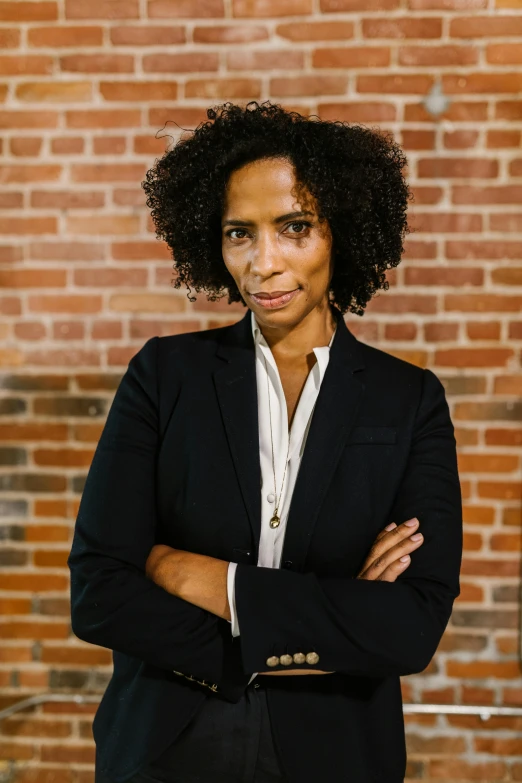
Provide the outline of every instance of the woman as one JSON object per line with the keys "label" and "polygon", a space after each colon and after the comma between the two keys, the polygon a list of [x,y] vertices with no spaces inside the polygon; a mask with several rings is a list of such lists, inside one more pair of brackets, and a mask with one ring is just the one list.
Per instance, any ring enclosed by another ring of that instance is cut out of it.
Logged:
{"label": "woman", "polygon": [[207,110],[208,120],[157,161],[143,184],[158,234],[171,247],[180,283],[245,304],[247,314],[233,326],[149,340],[132,359],[116,393],[86,481],[69,558],[73,630],[79,638],[114,650],[114,672],[94,720],[97,783],[290,782],[403,783],[406,758],[399,676],[424,670],[435,652],[458,594],[462,539],[461,501],[453,429],[442,385],[435,375],[356,340],[343,321],[346,310],[361,315],[372,295],[387,287],[384,271],[400,262],[409,191],[402,173],[406,159],[391,138],[365,128],[304,117],[267,102]]}

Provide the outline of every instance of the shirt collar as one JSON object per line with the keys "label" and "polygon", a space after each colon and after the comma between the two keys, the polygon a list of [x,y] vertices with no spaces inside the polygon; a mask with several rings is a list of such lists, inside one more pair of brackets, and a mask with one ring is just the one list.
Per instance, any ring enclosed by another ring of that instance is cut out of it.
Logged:
{"label": "shirt collar", "polygon": [[[253,311],[251,311],[251,319],[252,331],[255,344],[261,343],[267,347],[269,347],[258,325]],[[314,352],[318,350],[321,351],[329,351],[333,342],[337,329],[337,324],[328,346],[320,346],[313,348]]]}

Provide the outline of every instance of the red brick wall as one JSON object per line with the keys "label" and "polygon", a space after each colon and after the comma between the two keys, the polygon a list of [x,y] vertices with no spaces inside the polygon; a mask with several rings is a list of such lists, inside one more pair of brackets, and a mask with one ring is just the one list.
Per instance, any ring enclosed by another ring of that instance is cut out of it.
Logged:
{"label": "red brick wall", "polygon": [[[465,547],[461,594],[441,646],[425,673],[403,679],[405,701],[522,705],[517,633],[521,501],[522,183],[522,69],[522,2],[514,0],[412,0],[47,0],[40,2],[0,2],[0,120],[1,132],[0,250],[2,363],[0,478],[3,542],[0,554],[0,633],[7,638],[0,651],[1,708],[29,694],[52,691],[102,693],[110,675],[110,651],[79,642],[70,630],[66,560],[83,481],[117,383],[130,357],[152,335],[204,329],[239,319],[242,307],[208,303],[202,293],[194,305],[171,286],[173,272],[167,248],[156,240],[139,182],[167,142],[154,136],[179,132],[171,120],[190,128],[204,118],[205,107],[226,100],[273,99],[302,112],[390,129],[405,149],[415,195],[404,261],[391,277],[392,286],[372,302],[363,318],[347,315],[347,324],[365,341],[435,371],[445,383],[457,431],[465,510]],[[407,716],[410,781],[522,781],[521,719],[440,718]],[[16,714],[2,723],[1,758],[17,783],[85,783],[92,780],[93,747],[91,724],[96,705],[50,704]],[[452,106],[435,122],[420,104],[437,75]]]}

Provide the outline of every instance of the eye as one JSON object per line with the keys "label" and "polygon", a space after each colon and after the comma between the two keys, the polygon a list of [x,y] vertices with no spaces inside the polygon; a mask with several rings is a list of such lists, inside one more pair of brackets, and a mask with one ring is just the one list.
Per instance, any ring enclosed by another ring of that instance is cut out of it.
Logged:
{"label": "eye", "polygon": [[246,229],[240,228],[236,228],[238,229],[230,229],[229,231],[225,232],[225,236],[226,236],[232,239],[241,239],[244,237],[232,237],[233,232],[238,232],[243,234],[247,234]]}
{"label": "eye", "polygon": [[[300,226],[307,228],[310,228],[312,224],[310,222],[306,221],[296,221],[287,225],[289,226],[287,227],[293,226],[291,227]],[[303,231],[299,231],[297,232],[291,232],[301,234],[306,233]]]}

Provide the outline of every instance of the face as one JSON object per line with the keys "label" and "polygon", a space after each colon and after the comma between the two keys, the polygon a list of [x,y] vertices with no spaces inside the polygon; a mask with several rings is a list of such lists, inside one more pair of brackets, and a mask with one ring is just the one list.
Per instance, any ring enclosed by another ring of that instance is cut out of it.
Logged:
{"label": "face", "polygon": [[[285,159],[274,158],[253,161],[232,173],[227,184],[222,227],[222,252],[224,261],[248,307],[253,311],[260,325],[292,328],[315,310],[322,313],[329,310],[328,290],[333,270],[331,257],[332,239],[327,221],[319,222],[316,205],[309,193],[300,194],[301,201],[296,200],[296,180],[292,164]],[[267,297],[281,292],[293,292],[271,299]]]}

